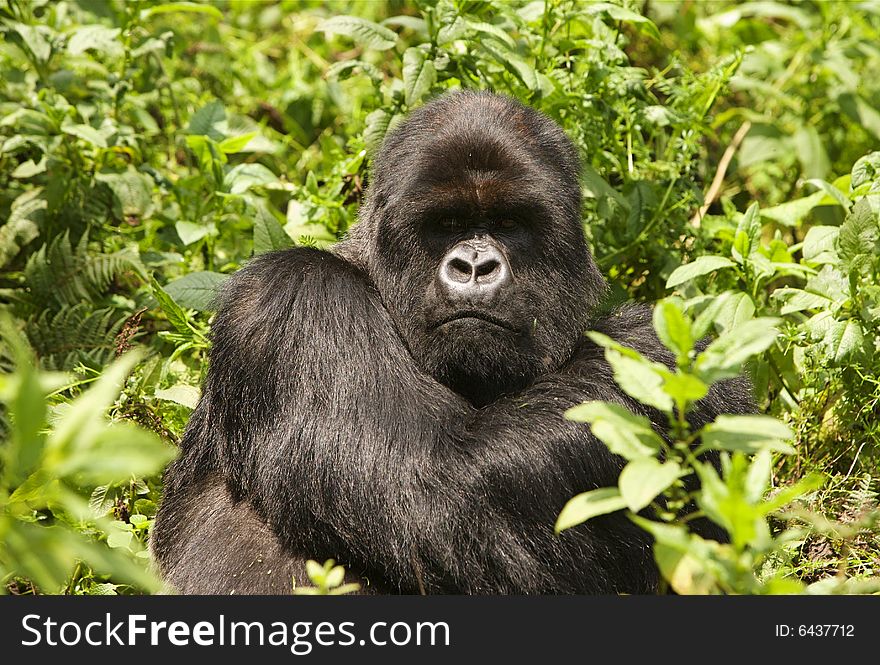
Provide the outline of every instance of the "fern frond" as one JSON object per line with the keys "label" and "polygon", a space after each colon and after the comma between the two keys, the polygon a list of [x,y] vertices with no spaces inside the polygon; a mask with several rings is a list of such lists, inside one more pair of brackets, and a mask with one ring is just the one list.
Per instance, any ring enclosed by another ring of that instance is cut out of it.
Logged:
{"label": "fern frond", "polygon": [[858,485],[851,490],[844,503],[844,514],[848,514],[856,516],[877,508],[878,493],[873,487],[874,479],[870,474],[866,473],[858,479]]}
{"label": "fern frond", "polygon": [[82,302],[92,302],[101,298],[117,276],[128,271],[133,271],[143,276],[144,272],[137,255],[125,250],[108,254],[90,252],[87,245],[88,237],[84,233],[75,249],[71,244],[68,232],[49,243],[45,244],[29,258],[25,271],[25,279],[35,306],[46,306],[57,309],[75,305]]}
{"label": "fern frond", "polygon": [[55,313],[45,310],[27,322],[26,331],[43,368],[53,370],[69,370],[79,365],[100,369],[112,360],[116,350],[115,339],[129,315],[112,308],[93,310],[88,303],[80,303],[71,307],[65,307]]}

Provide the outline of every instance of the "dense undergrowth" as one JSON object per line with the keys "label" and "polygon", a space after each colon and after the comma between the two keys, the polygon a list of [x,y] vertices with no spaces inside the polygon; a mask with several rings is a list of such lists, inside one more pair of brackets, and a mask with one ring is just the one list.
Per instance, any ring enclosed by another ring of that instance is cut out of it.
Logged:
{"label": "dense undergrowth", "polygon": [[[486,2],[474,0],[423,2],[157,2],[0,0],[0,381],[2,452],[0,472],[0,579],[6,593],[128,593],[154,590],[145,543],[161,492],[158,471],[172,455],[204,378],[213,292],[253,254],[298,244],[328,246],[354,224],[375,147],[408,110],[443,90],[459,87],[493,89],[532,104],[560,123],[579,147],[583,161],[584,225],[592,249],[614,288],[612,299],[664,300],[654,321],[679,360],[678,373],[666,372],[603,339],[618,378],[636,397],[670,413],[670,438],[662,441],[627,413],[594,402],[571,412],[631,463],[618,488],[572,502],[560,518],[559,529],[609,509],[639,509],[666,495],[651,529],[666,581],[679,592],[823,592],[876,590],[880,556],[877,499],[880,486],[880,76],[880,2],[810,2]],[[729,452],[721,478],[691,457],[682,415],[704,389],[748,359],[762,416],[747,422],[717,421],[701,441]],[[690,470],[702,476],[699,510],[727,527],[734,539],[724,546],[691,537],[675,508],[688,500],[680,476]],[[693,342],[708,333],[719,340],[699,357]]]}

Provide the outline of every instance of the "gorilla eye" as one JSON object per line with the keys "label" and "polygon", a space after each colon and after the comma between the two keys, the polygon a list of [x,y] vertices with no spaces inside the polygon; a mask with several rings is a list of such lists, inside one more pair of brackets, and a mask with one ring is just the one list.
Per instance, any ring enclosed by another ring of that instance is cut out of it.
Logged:
{"label": "gorilla eye", "polygon": [[514,219],[510,218],[502,218],[496,222],[496,227],[503,230],[513,230],[517,228],[518,224]]}
{"label": "gorilla eye", "polygon": [[465,227],[465,223],[460,219],[448,217],[445,217],[438,220],[437,224],[439,228],[445,231],[460,231]]}

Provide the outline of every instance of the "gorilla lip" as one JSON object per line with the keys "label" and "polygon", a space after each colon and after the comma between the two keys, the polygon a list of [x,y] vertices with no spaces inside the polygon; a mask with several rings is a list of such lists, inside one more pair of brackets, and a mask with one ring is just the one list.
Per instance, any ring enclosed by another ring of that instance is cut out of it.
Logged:
{"label": "gorilla lip", "polygon": [[508,330],[515,333],[519,332],[508,322],[480,311],[472,310],[464,310],[455,313],[439,321],[434,327],[438,328],[454,321],[466,319],[478,319]]}

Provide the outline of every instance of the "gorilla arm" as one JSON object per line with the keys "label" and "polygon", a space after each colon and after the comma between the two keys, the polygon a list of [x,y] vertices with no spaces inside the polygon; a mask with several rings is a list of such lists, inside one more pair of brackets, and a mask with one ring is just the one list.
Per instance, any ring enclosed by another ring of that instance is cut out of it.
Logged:
{"label": "gorilla arm", "polygon": [[[471,409],[462,399],[417,370],[372,285],[358,269],[329,253],[300,248],[261,256],[230,279],[212,328],[213,344],[204,392],[182,442],[182,454],[166,474],[166,495],[155,530],[153,548],[167,578],[180,590],[265,590],[265,580],[221,579],[251,566],[254,548],[271,551],[276,574],[280,563],[284,576],[304,558],[335,558],[390,591],[418,591],[420,582],[432,590],[461,587],[453,559],[458,548],[466,550],[470,561],[481,554],[472,534],[479,498],[474,477],[443,461],[456,456],[449,423],[463,423]],[[196,505],[216,497],[218,478],[224,480],[232,495],[217,512],[233,519],[226,530],[209,531],[203,524],[210,516]],[[242,559],[206,572],[213,556],[234,556],[237,549],[243,549]],[[249,503],[254,509],[238,515],[233,508]],[[252,535],[272,532],[279,542]],[[196,530],[212,542],[200,542]]]}

